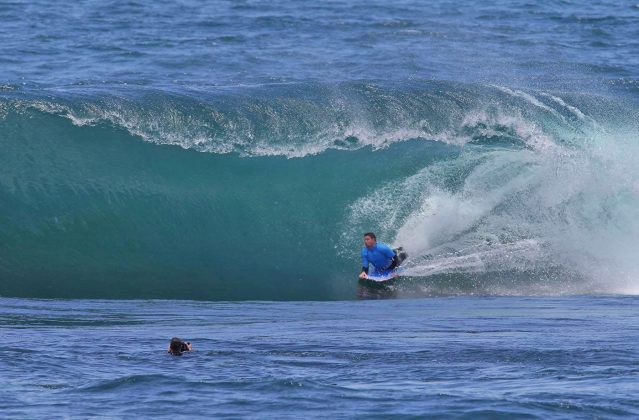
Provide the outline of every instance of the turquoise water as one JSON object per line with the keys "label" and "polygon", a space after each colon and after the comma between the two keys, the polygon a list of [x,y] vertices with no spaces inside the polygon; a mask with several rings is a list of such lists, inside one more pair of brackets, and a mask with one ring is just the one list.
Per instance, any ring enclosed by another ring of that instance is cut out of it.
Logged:
{"label": "turquoise water", "polygon": [[37,297],[237,299],[347,299],[353,297],[352,275],[357,270],[362,231],[376,231],[381,240],[405,248],[410,256],[407,275],[428,289],[427,294],[486,293],[490,294],[635,293],[638,267],[633,257],[639,235],[639,173],[637,169],[637,107],[627,98],[581,93],[554,93],[499,86],[426,81],[397,84],[358,82],[241,88],[220,92],[179,94],[147,90],[68,88],[63,93],[29,89],[4,94],[1,145],[0,203],[2,255],[0,293],[9,296]]}
{"label": "turquoise water", "polygon": [[[639,224],[639,6],[626,1],[434,1],[265,2],[257,1],[168,2],[84,0],[75,2],[3,2],[0,6],[0,329],[4,391],[0,411],[9,418],[60,417],[323,417],[598,417],[637,416],[637,319]],[[403,279],[385,288],[356,284],[362,232],[370,231],[410,254]],[[193,341],[196,351],[177,359],[163,353],[172,335]]]}

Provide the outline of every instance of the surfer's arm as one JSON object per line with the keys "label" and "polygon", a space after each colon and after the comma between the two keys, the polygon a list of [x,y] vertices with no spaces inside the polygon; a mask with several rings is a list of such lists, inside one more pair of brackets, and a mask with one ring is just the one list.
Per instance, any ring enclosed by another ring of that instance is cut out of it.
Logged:
{"label": "surfer's arm", "polygon": [[363,269],[362,271],[368,272],[369,263],[367,254],[366,249],[362,249],[361,254],[361,260]]}
{"label": "surfer's arm", "polygon": [[365,250],[362,250],[361,254],[362,266],[362,270],[360,274],[360,278],[361,278],[365,277],[368,273],[369,269],[369,262]]}

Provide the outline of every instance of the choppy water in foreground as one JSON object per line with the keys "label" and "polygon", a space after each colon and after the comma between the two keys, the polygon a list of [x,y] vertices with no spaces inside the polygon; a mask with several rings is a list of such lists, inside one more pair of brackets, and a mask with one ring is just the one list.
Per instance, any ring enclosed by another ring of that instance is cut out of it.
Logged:
{"label": "choppy water in foreground", "polygon": [[[538,417],[543,418],[639,416],[639,332],[638,299],[634,297],[573,297],[564,298],[466,297],[401,300],[325,302],[240,302],[42,300],[0,299],[0,331],[3,343],[0,353],[3,388],[0,410],[6,418],[71,416],[235,417],[243,415],[260,418],[425,416],[484,418]],[[169,340],[174,334],[194,343],[194,351],[179,358],[164,353]]]}

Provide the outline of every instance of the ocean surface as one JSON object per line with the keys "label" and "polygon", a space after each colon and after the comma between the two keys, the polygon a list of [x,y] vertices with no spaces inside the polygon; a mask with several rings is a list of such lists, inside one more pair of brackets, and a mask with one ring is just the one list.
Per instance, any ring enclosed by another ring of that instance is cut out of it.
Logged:
{"label": "ocean surface", "polygon": [[[628,1],[258,1],[33,1],[0,1],[0,340],[0,364],[4,386],[0,417],[178,416],[337,417],[423,415],[482,417],[591,417],[637,416],[637,300],[639,281],[639,3]],[[370,287],[356,283],[363,231],[409,252],[404,278],[387,287]],[[179,359],[162,353],[172,335],[191,340],[197,350]]]}
{"label": "ocean surface", "polygon": [[[470,297],[338,302],[239,302],[64,300],[0,299],[0,322],[3,340],[0,362],[4,382],[0,407],[4,418],[100,417],[133,418],[217,418],[245,416],[252,418],[427,418],[599,418],[636,417],[639,413],[639,321],[637,297]],[[172,334],[193,343],[193,351],[178,358],[165,353]]]}

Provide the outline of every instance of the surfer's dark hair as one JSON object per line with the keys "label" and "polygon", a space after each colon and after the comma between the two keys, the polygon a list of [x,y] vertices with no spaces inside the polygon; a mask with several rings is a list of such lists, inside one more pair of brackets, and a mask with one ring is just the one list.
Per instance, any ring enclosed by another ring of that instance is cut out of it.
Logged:
{"label": "surfer's dark hair", "polygon": [[185,344],[182,340],[176,337],[171,338],[170,347],[170,353],[174,355],[181,355],[184,350]]}
{"label": "surfer's dark hair", "polygon": [[372,232],[368,232],[364,234],[364,237],[368,237],[367,236],[373,239],[374,240],[376,240],[376,235]]}

